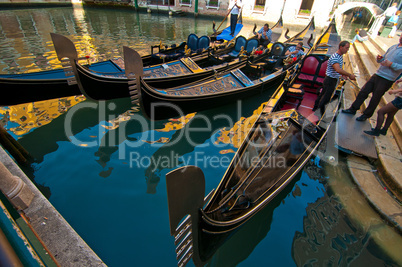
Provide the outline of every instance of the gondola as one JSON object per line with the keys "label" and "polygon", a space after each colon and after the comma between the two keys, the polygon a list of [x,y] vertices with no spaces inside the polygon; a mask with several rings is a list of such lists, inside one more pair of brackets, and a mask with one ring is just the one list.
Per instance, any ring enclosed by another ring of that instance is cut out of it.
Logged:
{"label": "gondola", "polygon": [[[168,88],[177,85],[182,85],[207,77],[225,70],[235,69],[243,65],[245,61],[239,56],[234,56],[222,59],[215,57],[209,53],[205,55],[195,58],[184,58],[164,64],[160,64],[144,68],[144,78],[148,83],[161,88]],[[91,71],[77,62],[78,56],[74,43],[62,35],[51,33],[51,35],[55,48],[59,60],[67,59],[71,64],[71,68],[74,74],[82,94],[89,99],[98,100],[105,100],[117,98],[129,97],[129,93],[127,89],[127,78],[124,71],[112,73],[98,73]],[[245,40],[244,46],[246,47],[244,51],[249,53],[258,46],[258,40],[246,40],[240,35],[237,39]],[[237,49],[238,45],[235,44],[234,48],[227,51],[231,51]]]}
{"label": "gondola", "polygon": [[[0,101],[0,106],[12,105],[31,102],[82,94],[70,69],[61,68],[52,70],[20,74],[0,74],[0,85],[3,91],[7,91],[7,97],[3,97]],[[200,47],[209,47],[209,36],[198,37],[194,34],[189,34],[187,41],[179,45],[168,48],[161,44],[155,46],[151,46],[151,53],[142,57],[144,64],[149,65],[158,63],[162,60],[166,62],[170,61],[181,55],[186,45],[191,47],[187,49],[191,58],[209,53],[207,50],[198,49],[198,42]],[[121,69],[118,61],[108,60],[106,61],[82,65],[83,68],[98,74],[105,73],[105,75],[112,73],[124,73],[124,70]],[[80,58],[86,63],[89,58]]]}
{"label": "gondola", "polygon": [[[193,112],[229,103],[237,100],[277,86],[282,81],[285,76],[285,72],[283,67],[278,66],[278,69],[266,70],[259,66],[258,63],[243,62],[242,66],[234,69],[228,70],[212,77],[208,77],[183,86],[174,87],[167,89],[162,89],[152,86],[142,78],[142,68],[139,54],[134,50],[124,46],[125,70],[129,81],[129,90],[134,104],[140,103],[143,114],[147,117],[154,120],[158,120],[181,116]],[[267,63],[262,63],[263,67]]]}
{"label": "gondola", "polygon": [[[0,86],[4,93],[4,97],[0,98],[0,106],[6,106],[32,102],[77,95],[82,95],[71,73],[66,75],[63,69],[55,69],[53,70],[22,74],[0,74]],[[115,72],[122,71],[118,64],[111,60],[95,63],[87,66],[91,71],[102,72]]]}
{"label": "gondola", "polygon": [[312,47],[314,42],[315,30],[315,28],[314,17],[312,17],[308,25],[300,32],[294,36],[290,37],[286,34],[288,34],[289,30],[286,31],[284,35],[285,38],[287,43],[292,43],[303,42],[303,46],[308,47]]}
{"label": "gondola", "polygon": [[[241,57],[237,56],[241,51],[242,46],[248,55],[258,46],[258,40],[251,38],[247,39],[242,36],[238,36],[234,44],[218,50],[209,51],[207,54],[200,54],[191,58],[182,58],[182,59],[148,67],[144,71],[144,78],[149,85],[162,89],[182,85],[208,77],[224,71],[233,70],[241,67],[246,64],[246,57]],[[52,33],[51,35],[59,59],[69,58],[78,84],[82,94],[90,99],[97,100],[104,100],[129,96],[126,85],[127,79],[123,71],[111,73],[94,72],[83,66],[77,62],[78,56],[74,44],[66,37]],[[277,34],[282,30],[282,21],[280,18],[273,28]],[[235,55],[231,54],[238,53]]]}
{"label": "gondola", "polygon": [[[165,119],[173,117],[182,116],[185,114],[216,106],[223,105],[265,90],[269,89],[273,90],[284,78],[287,70],[291,70],[293,66],[296,66],[297,61],[285,66],[282,59],[287,50],[291,45],[276,42],[272,46],[270,53],[265,57],[263,56],[246,62],[238,68],[225,71],[218,75],[211,78],[207,78],[182,86],[173,87],[166,90],[150,85],[142,76],[143,72],[138,53],[128,47],[124,47],[125,69],[127,78],[131,79],[130,86],[130,93],[134,103],[140,103],[141,109],[145,116],[155,120]],[[296,36],[302,36],[307,33],[312,23]],[[141,81],[137,86],[133,86],[137,78]],[[293,37],[290,41],[294,41]]]}
{"label": "gondola", "polygon": [[[299,79],[300,71],[293,76],[289,76],[280,84],[260,115],[255,115],[253,124],[236,153],[216,190],[211,191],[205,198],[205,179],[201,168],[194,166],[184,166],[172,171],[166,175],[166,180],[170,226],[170,230],[175,239],[176,251],[179,266],[183,266],[192,259],[196,266],[203,266],[209,261],[219,247],[241,226],[271,202],[292,180],[324,142],[327,132],[337,113],[340,103],[344,82],[340,83],[330,102],[326,107],[324,114],[312,113],[313,99],[317,97],[317,93],[311,93],[302,106],[292,101],[296,89],[300,89],[302,85]],[[320,38],[321,41],[328,40],[328,30],[327,37]],[[312,49],[320,47],[317,42]],[[312,92],[316,89],[311,87]]]}

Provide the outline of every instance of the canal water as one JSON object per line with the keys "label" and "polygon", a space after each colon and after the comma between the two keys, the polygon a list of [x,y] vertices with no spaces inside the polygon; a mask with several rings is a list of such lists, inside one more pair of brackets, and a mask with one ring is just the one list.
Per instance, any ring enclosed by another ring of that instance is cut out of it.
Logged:
{"label": "canal water", "polygon": [[[59,99],[0,108],[0,123],[32,154],[34,161],[23,169],[48,199],[108,266],[176,266],[174,240],[170,235],[169,227],[165,175],[180,166],[196,165],[202,169],[206,178],[206,193],[217,186],[252,121],[251,115],[258,113],[271,94],[272,89],[239,102],[187,115],[179,119],[152,122],[143,117],[138,107],[131,105],[128,99],[100,102],[87,101],[83,96]],[[325,154],[335,157],[335,162],[327,163],[324,156],[314,157],[287,188],[268,206],[247,223],[217,250],[209,264],[213,266],[402,266],[401,237],[372,210],[351,180],[345,162],[345,156],[334,149],[329,149]],[[112,10],[89,8],[41,8],[41,9],[0,10],[0,72],[5,73],[23,73],[60,67],[48,33],[53,32],[65,35],[74,41],[81,56],[89,55],[91,62],[121,57],[123,45],[129,46],[144,54],[149,53],[151,45],[180,43],[191,33],[206,35],[212,33],[212,19],[185,17],[170,17],[165,14],[136,13],[131,10]],[[255,22],[245,20],[246,27],[251,27]]]}

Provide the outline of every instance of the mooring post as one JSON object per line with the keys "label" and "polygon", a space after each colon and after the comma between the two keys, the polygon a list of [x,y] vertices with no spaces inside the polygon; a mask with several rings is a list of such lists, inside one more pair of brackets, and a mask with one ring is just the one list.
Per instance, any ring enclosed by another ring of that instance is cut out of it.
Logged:
{"label": "mooring post", "polygon": [[9,199],[13,206],[19,210],[23,210],[28,208],[33,199],[35,195],[29,188],[22,179],[14,175],[6,168],[2,162],[0,162],[0,189],[3,193]]}

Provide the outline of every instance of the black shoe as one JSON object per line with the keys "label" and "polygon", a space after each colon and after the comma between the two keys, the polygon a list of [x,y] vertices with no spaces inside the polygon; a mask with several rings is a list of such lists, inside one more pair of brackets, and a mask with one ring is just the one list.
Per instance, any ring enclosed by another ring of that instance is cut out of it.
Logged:
{"label": "black shoe", "polygon": [[355,119],[358,121],[366,121],[369,117],[363,114],[363,115],[360,116]]}
{"label": "black shoe", "polygon": [[365,133],[372,136],[379,136],[380,134],[380,132],[381,130],[374,128],[373,128],[369,131],[364,131],[364,133]]}
{"label": "black shoe", "polygon": [[378,132],[382,135],[386,135],[387,134],[387,130],[389,129],[383,129],[385,128],[382,129]]}
{"label": "black shoe", "polygon": [[356,114],[356,110],[355,110],[351,108],[347,109],[342,110],[342,113],[351,114],[353,115]]}

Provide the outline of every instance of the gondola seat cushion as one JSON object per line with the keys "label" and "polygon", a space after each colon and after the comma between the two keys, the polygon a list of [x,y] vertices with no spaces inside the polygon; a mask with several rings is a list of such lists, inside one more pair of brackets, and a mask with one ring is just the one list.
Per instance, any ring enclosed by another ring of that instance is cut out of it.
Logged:
{"label": "gondola seat cushion", "polygon": [[192,50],[192,51],[196,51],[198,48],[198,44],[199,38],[194,34],[190,34],[188,37],[187,44],[188,48]]}
{"label": "gondola seat cushion", "polygon": [[271,54],[272,58],[278,58],[282,56],[285,52],[285,45],[283,43],[277,42],[273,44],[271,50]]}
{"label": "gondola seat cushion", "polygon": [[[285,46],[283,43],[277,42],[272,45],[269,57],[264,61],[267,63],[265,67],[266,70],[273,70],[276,66],[282,62],[282,59],[280,59],[284,54],[285,52]],[[278,59],[279,59],[281,60],[279,62]]]}
{"label": "gondola seat cushion", "polygon": [[233,57],[237,57],[238,56],[240,52],[242,47],[244,48],[246,47],[247,39],[245,37],[241,36],[240,36],[236,38],[235,46],[234,46],[233,50],[229,53],[228,54]]}
{"label": "gondola seat cushion", "polygon": [[320,62],[316,57],[313,56],[309,56],[304,59],[299,76],[298,77],[299,80],[313,82],[316,75],[317,69],[319,68]]}
{"label": "gondola seat cushion", "polygon": [[316,81],[317,85],[322,85],[326,74],[327,64],[328,66],[328,60],[325,60],[325,61],[321,63],[320,68],[318,75],[318,78],[317,76]]}
{"label": "gondola seat cushion", "polygon": [[205,49],[208,49],[210,45],[210,38],[207,36],[202,36],[198,39],[197,50],[200,52]]}
{"label": "gondola seat cushion", "polygon": [[259,41],[256,39],[251,39],[249,40],[248,40],[246,44],[245,49],[247,53],[250,53],[259,46]]}
{"label": "gondola seat cushion", "polygon": [[308,55],[303,61],[301,68],[300,73],[297,79],[299,83],[306,84],[305,90],[315,93],[317,93],[317,88],[322,86],[324,80],[328,62],[328,58],[326,57],[323,58],[315,55]]}
{"label": "gondola seat cushion", "polygon": [[286,98],[293,98],[299,100],[299,102],[296,109],[298,109],[301,104],[302,101],[305,93],[304,89],[304,85],[300,84],[293,84],[292,87],[288,88],[286,94]]}

